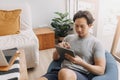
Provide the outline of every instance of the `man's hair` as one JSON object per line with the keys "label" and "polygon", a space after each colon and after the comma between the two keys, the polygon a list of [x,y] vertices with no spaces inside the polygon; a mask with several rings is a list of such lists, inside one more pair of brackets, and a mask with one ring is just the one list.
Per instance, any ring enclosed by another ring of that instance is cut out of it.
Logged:
{"label": "man's hair", "polygon": [[80,11],[82,10],[78,11],[74,16],[73,19],[74,23],[76,19],[81,18],[85,18],[87,20],[87,24],[92,24],[94,20],[93,16],[92,15],[89,11]]}

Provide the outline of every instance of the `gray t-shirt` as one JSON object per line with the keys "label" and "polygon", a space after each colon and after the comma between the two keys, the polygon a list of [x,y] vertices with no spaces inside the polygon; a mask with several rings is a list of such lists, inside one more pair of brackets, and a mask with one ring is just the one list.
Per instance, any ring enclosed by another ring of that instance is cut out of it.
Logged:
{"label": "gray t-shirt", "polygon": [[[71,45],[71,49],[75,51],[75,54],[82,58],[83,60],[90,64],[94,64],[94,58],[101,58],[105,59],[105,51],[103,47],[100,42],[100,41],[97,40],[94,36],[90,35],[86,36],[88,37],[82,38],[78,37],[78,35],[76,34],[71,34],[73,35],[69,35],[64,38],[64,41],[69,43]],[[67,60],[64,60],[61,65],[61,67],[66,67],[71,69],[76,70],[80,72],[82,72],[86,74],[89,74],[89,71],[83,67],[79,65],[74,64],[71,62]]]}

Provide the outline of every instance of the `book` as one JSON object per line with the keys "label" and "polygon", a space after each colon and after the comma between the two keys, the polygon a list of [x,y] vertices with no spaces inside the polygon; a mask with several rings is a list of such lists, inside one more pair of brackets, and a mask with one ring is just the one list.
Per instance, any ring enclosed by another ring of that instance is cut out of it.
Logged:
{"label": "book", "polygon": [[0,71],[8,71],[15,61],[19,55],[20,53],[17,48],[10,48],[12,49],[0,50]]}

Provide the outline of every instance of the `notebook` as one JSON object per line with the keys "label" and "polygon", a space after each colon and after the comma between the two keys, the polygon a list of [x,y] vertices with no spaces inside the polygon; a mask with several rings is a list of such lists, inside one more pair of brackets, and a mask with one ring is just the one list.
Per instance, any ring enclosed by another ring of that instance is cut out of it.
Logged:
{"label": "notebook", "polygon": [[[0,50],[0,68],[1,66],[9,66],[9,65],[12,65],[19,54],[19,52],[17,52],[18,49],[17,48],[7,49],[6,50]],[[11,55],[12,55],[12,56]],[[11,56],[11,57],[10,56]],[[9,58],[8,57],[9,57]]]}

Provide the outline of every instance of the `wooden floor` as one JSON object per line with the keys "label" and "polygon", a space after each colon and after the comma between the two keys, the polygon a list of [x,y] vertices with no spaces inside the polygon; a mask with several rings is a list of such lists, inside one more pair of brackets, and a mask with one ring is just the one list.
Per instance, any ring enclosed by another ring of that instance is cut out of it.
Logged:
{"label": "wooden floor", "polygon": [[29,69],[28,72],[28,77],[29,79],[27,80],[36,80],[41,76],[46,73],[47,69],[49,65],[52,60],[53,51],[56,49],[51,48],[53,49],[40,50],[40,57],[39,62],[40,62],[38,66],[34,69]]}
{"label": "wooden floor", "polygon": [[[29,69],[28,72],[28,77],[29,79],[27,80],[36,80],[41,76],[46,73],[47,69],[49,65],[52,60],[53,51],[56,49],[47,49],[45,50],[41,50],[40,53],[40,61],[39,59],[40,64],[34,69]],[[117,63],[119,68],[119,74],[120,72],[120,63]],[[119,77],[119,80],[120,80],[120,79]],[[120,77],[120,74],[119,76]]]}

